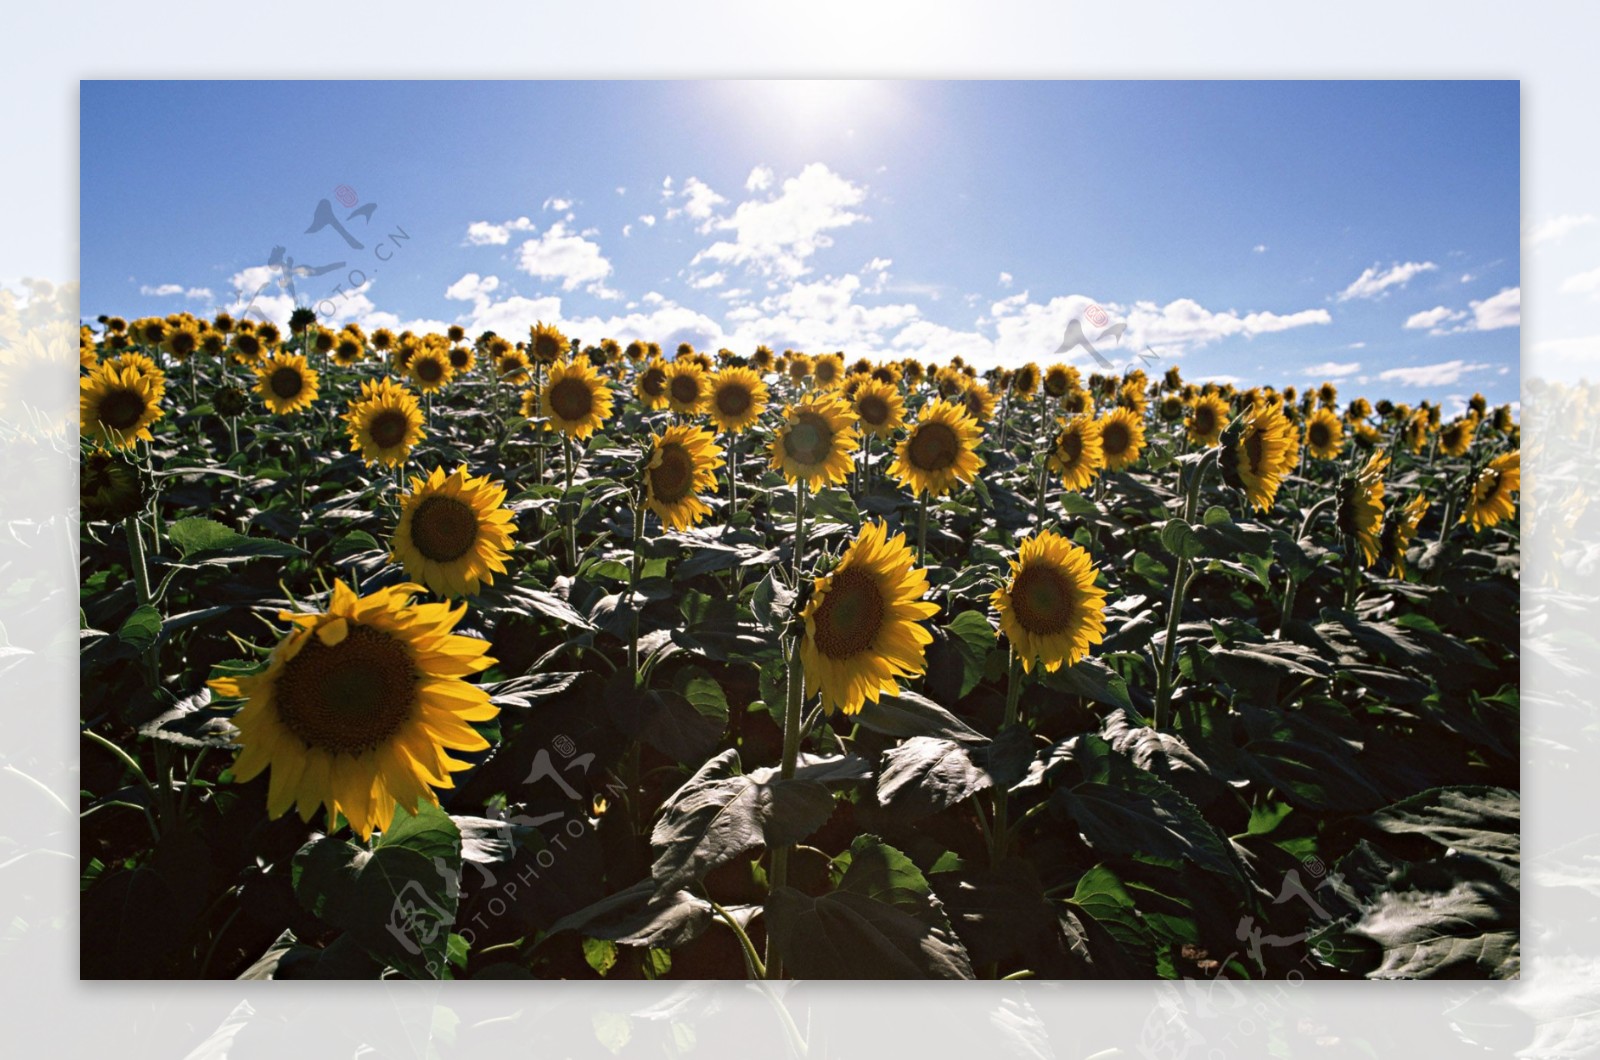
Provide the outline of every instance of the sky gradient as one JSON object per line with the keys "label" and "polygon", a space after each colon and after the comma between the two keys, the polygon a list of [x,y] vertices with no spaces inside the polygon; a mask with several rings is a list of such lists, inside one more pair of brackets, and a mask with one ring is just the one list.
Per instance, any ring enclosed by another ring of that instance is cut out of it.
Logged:
{"label": "sky gradient", "polygon": [[[333,325],[489,328],[519,339],[540,318],[592,343],[605,336],[749,351],[755,346],[942,360],[958,353],[979,364],[1051,363],[1067,322],[1094,301],[1129,328],[1108,356],[1179,364],[1187,378],[1302,384],[1330,378],[1369,395],[1459,401],[1477,389],[1495,403],[1517,399],[1520,330],[1519,86],[1503,82],[86,82],[82,85],[81,264],[85,316],[244,308],[283,319],[293,303],[268,259],[278,246],[300,267],[295,293]],[[329,226],[307,233],[323,199],[359,249]]]}

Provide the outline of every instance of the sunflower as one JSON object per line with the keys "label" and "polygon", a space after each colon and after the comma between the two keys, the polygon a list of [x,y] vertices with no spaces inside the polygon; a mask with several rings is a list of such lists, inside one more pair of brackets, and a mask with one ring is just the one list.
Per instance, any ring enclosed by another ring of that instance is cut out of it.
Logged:
{"label": "sunflower", "polygon": [[279,613],[294,626],[273,651],[264,670],[254,674],[213,679],[208,685],[218,696],[248,700],[232,718],[241,750],[232,767],[236,781],[249,782],[270,766],[267,813],[278,818],[295,805],[306,822],[321,805],[327,807],[330,831],[341,814],[362,839],[390,826],[397,806],[415,814],[420,802],[439,804],[434,789],[454,787],[450,773],[470,767],[446,753],[451,750],[478,751],[490,745],[469,723],[490,721],[499,713],[484,690],[464,679],[493,665],[485,641],[452,633],[466,608],[412,602],[423,586],[405,582],[359,598],[343,581],[335,581],[326,613]]}
{"label": "sunflower", "polygon": [[646,499],[648,506],[660,519],[664,527],[671,530],[689,530],[711,512],[697,494],[716,489],[715,471],[724,465],[713,434],[704,428],[686,424],[672,425],[653,437],[651,454],[645,470]]}
{"label": "sunflower", "polygon": [[171,329],[161,344],[161,348],[180,363],[186,362],[199,348],[200,334],[198,326],[189,324]]}
{"label": "sunflower", "polygon": [[564,356],[569,348],[569,342],[566,336],[553,325],[546,325],[541,321],[531,328],[528,349],[532,361],[542,364],[553,364]]}
{"label": "sunflower", "polygon": [[1427,414],[1423,410],[1413,413],[1408,413],[1400,432],[1400,440],[1414,453],[1420,453],[1426,444],[1429,432]]}
{"label": "sunflower", "polygon": [[802,384],[812,375],[813,367],[811,359],[803,353],[794,353],[788,358],[785,371],[789,379],[797,385]]}
{"label": "sunflower", "polygon": [[1101,444],[1106,468],[1113,471],[1118,471],[1131,466],[1139,460],[1145,439],[1143,418],[1131,409],[1120,407],[1112,410],[1099,419]]}
{"label": "sunflower", "polygon": [[1470,448],[1478,422],[1475,418],[1467,417],[1453,421],[1442,429],[1439,439],[1440,450],[1452,457],[1463,456]]}
{"label": "sunflower", "polygon": [[254,370],[258,380],[252,390],[261,396],[270,411],[279,415],[288,415],[310,408],[318,394],[318,372],[309,367],[305,355],[280,352],[270,357]]}
{"label": "sunflower", "polygon": [[640,363],[645,359],[647,351],[646,346],[642,341],[635,340],[628,343],[623,352],[623,356],[631,363]]}
{"label": "sunflower", "polygon": [[1260,511],[1270,510],[1281,483],[1298,460],[1299,441],[1296,432],[1279,407],[1258,407],[1223,432],[1220,465],[1227,484],[1245,492],[1249,501]]}
{"label": "sunflower", "polygon": [[1061,400],[1061,408],[1063,412],[1075,415],[1092,413],[1094,406],[1093,396],[1091,392],[1080,387],[1070,390]]}
{"label": "sunflower", "polygon": [[1380,553],[1390,565],[1395,577],[1404,580],[1406,576],[1406,559],[1407,551],[1430,505],[1426,496],[1418,492],[1399,513],[1385,522],[1380,539]]}
{"label": "sunflower", "polygon": [[1520,449],[1495,457],[1480,473],[1470,487],[1461,521],[1471,521],[1474,531],[1493,526],[1501,521],[1515,516],[1515,505],[1512,495],[1520,491]]}
{"label": "sunflower", "polygon": [[133,369],[137,374],[150,380],[155,389],[156,399],[160,400],[165,394],[166,376],[152,358],[140,352],[129,350],[117,354],[107,359],[106,364],[117,369]]}
{"label": "sunflower", "polygon": [[431,394],[441,392],[451,380],[454,374],[447,351],[431,345],[425,345],[418,348],[408,362],[405,369],[406,374],[420,392]]}
{"label": "sunflower", "polygon": [[346,329],[336,336],[330,356],[335,363],[343,367],[350,367],[360,362],[365,356],[366,348],[360,334]]}
{"label": "sunflower", "polygon": [[770,467],[783,473],[791,484],[803,478],[813,489],[845,481],[852,469],[859,436],[853,425],[854,414],[841,400],[829,394],[813,394],[800,399],[785,410],[784,419],[770,445]]}
{"label": "sunflower", "polygon": [[869,380],[858,389],[854,397],[853,404],[857,419],[864,430],[879,438],[885,438],[904,425],[904,401],[897,386],[876,380]]}
{"label": "sunflower", "polygon": [[240,330],[234,334],[230,356],[235,363],[247,365],[258,363],[262,359],[267,347],[253,331]]}
{"label": "sunflower", "polygon": [[[1354,540],[1364,566],[1371,566],[1378,557],[1384,518],[1383,498],[1385,487],[1382,476],[1389,462],[1388,454],[1374,453],[1358,474],[1346,476],[1340,481],[1336,518],[1340,531]],[[1329,411],[1323,407],[1319,412]]]}
{"label": "sunflower", "polygon": [[1337,389],[1333,383],[1325,382],[1316,390],[1316,399],[1323,407],[1334,408],[1337,404]]}
{"label": "sunflower", "polygon": [[637,374],[635,385],[635,393],[646,410],[656,410],[666,407],[668,399],[666,391],[667,375],[667,362],[655,358]]}
{"label": "sunflower", "polygon": [[970,483],[984,463],[975,450],[983,433],[980,424],[958,404],[936,399],[923,407],[908,434],[899,445],[889,471],[915,494],[926,493],[931,496],[941,496],[951,491],[958,483]]}
{"label": "sunflower", "polygon": [[450,347],[447,354],[453,376],[459,376],[468,373],[476,366],[476,355],[472,347],[457,344]]}
{"label": "sunflower", "polygon": [[1306,446],[1311,455],[1323,459],[1333,460],[1338,458],[1344,446],[1343,425],[1336,413],[1329,407],[1323,406],[1318,408],[1311,414],[1306,423],[1305,436]]}
{"label": "sunflower", "polygon": [[897,678],[921,675],[926,669],[925,648],[934,638],[919,622],[938,613],[938,604],[921,600],[928,588],[926,571],[915,567],[903,533],[889,539],[882,522],[866,522],[834,571],[815,580],[814,591],[802,613],[805,630],[799,647],[808,696],[820,692],[824,712],[858,713],[867,699],[877,702],[881,694],[898,692]]}
{"label": "sunflower", "polygon": [[85,520],[117,522],[138,512],[144,507],[145,495],[142,478],[138,469],[97,444],[94,449],[83,454],[80,481],[80,511]]}
{"label": "sunflower", "polygon": [[1104,456],[1099,422],[1087,416],[1074,416],[1058,421],[1059,429],[1054,438],[1048,461],[1049,470],[1061,475],[1065,489],[1080,492],[1090,485],[1104,466]]}
{"label": "sunflower", "polygon": [[426,478],[411,477],[410,491],[401,497],[401,513],[394,537],[390,559],[402,563],[408,576],[424,582],[437,595],[458,597],[476,594],[480,583],[493,584],[493,573],[506,573],[505,561],[512,546],[513,514],[503,507],[507,491],[487,477],[471,477],[464,463],[447,476],[443,468],[435,468]]}
{"label": "sunflower", "polygon": [[539,415],[547,419],[549,427],[578,440],[586,439],[594,433],[612,413],[612,396],[609,386],[586,357],[558,363],[551,367],[548,379],[539,392]]}
{"label": "sunflower", "polygon": [[818,387],[824,389],[831,389],[842,381],[844,370],[843,358],[839,353],[819,355],[810,362],[811,374]]}
{"label": "sunflower", "polygon": [[1064,663],[1070,667],[1088,655],[1091,645],[1102,642],[1105,629],[1104,610],[1105,591],[1095,585],[1097,572],[1087,551],[1053,531],[1043,531],[1020,543],[1018,559],[1010,561],[1011,577],[1007,584],[993,593],[991,601],[1000,618],[1000,628],[1011,643],[1026,672],[1031,672],[1036,661],[1048,671],[1054,672]]}
{"label": "sunflower", "polygon": [[521,386],[529,381],[531,363],[523,350],[512,347],[505,350],[495,363],[496,374],[501,382]]}
{"label": "sunflower", "polygon": [[675,358],[666,368],[665,392],[668,404],[672,411],[684,415],[695,415],[703,411],[707,396],[707,388],[704,369],[696,361],[689,358]]}
{"label": "sunflower", "polygon": [[732,433],[743,431],[757,422],[767,406],[769,396],[767,387],[755,370],[741,367],[729,367],[721,370],[711,380],[707,407],[711,420],[719,430]]}
{"label": "sunflower", "polygon": [[159,406],[165,389],[159,378],[143,374],[133,366],[121,367],[108,363],[80,378],[80,430],[82,435],[93,437],[116,448],[126,448],[141,440],[154,440],[149,426],[164,414]]}
{"label": "sunflower", "polygon": [[388,467],[397,467],[406,460],[412,447],[424,437],[423,416],[415,396],[402,385],[386,377],[377,381],[363,381],[358,397],[350,401],[345,417],[352,451],[360,451],[366,463],[381,463]]}
{"label": "sunflower", "polygon": [[971,417],[980,424],[989,421],[993,417],[996,403],[996,399],[988,387],[980,383],[970,381],[965,384],[959,400]]}

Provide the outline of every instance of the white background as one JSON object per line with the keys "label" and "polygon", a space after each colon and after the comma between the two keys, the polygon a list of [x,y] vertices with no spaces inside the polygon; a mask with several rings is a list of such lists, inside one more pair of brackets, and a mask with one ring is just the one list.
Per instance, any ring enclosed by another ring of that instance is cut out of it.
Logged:
{"label": "white background", "polygon": [[[19,372],[16,357],[74,337],[77,251],[78,79],[106,77],[796,77],[1511,78],[1523,82],[1524,228],[1564,214],[1597,214],[1597,5],[1573,3],[1406,2],[956,3],[620,3],[559,8],[528,3],[263,3],[228,6],[192,3],[12,3],[3,16],[0,285],[23,293],[25,277],[46,281],[0,314],[0,644],[0,992],[4,1049],[10,1056],[241,1057],[688,1055],[1155,1057],[1164,1060],[1226,1056],[1585,1056],[1600,1051],[1600,827],[1594,811],[1600,752],[1595,706],[1600,575],[1567,517],[1600,490],[1594,421],[1586,394],[1538,392],[1544,381],[1574,381],[1600,367],[1600,305],[1560,287],[1568,276],[1600,266],[1600,224],[1524,251],[1525,568],[1524,573],[1524,981],[1510,984],[1244,984],[1242,988],[1131,984],[778,985],[772,993],[744,984],[78,984],[77,979],[76,696],[75,442],[49,427],[74,419],[72,375]],[[80,145],[133,166],[183,165],[183,160],[143,157],[136,142]],[[195,129],[196,151],[227,150],[228,130]]]}

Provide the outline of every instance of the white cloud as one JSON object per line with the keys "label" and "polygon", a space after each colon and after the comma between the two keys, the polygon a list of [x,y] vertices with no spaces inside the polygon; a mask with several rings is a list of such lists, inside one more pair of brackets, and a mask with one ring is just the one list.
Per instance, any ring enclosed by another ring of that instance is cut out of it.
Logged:
{"label": "white cloud", "polygon": [[1366,270],[1342,292],[1338,296],[1338,301],[1346,301],[1355,298],[1369,298],[1380,297],[1389,287],[1403,286],[1416,275],[1437,269],[1437,265],[1431,262],[1407,262],[1403,264],[1392,264],[1387,270],[1376,264]]}
{"label": "white cloud", "polygon": [[[702,181],[692,176],[686,180],[680,195],[684,198],[683,212],[692,219],[703,222],[709,222],[716,206],[727,202],[726,198],[717,193]],[[704,224],[701,231],[709,231],[709,224]]]}
{"label": "white cloud", "polygon": [[616,195],[622,196],[626,194],[626,187],[622,186],[619,186],[615,188]]}
{"label": "white cloud", "polygon": [[1549,218],[1527,230],[1527,241],[1534,245],[1559,239],[1579,228],[1595,223],[1597,219],[1594,214],[1564,214]]}
{"label": "white cloud", "polygon": [[807,261],[817,250],[833,243],[827,232],[868,219],[852,209],[864,202],[866,190],[819,163],[810,163],[797,176],[784,180],[777,196],[740,203],[731,217],[708,220],[707,228],[735,233],[732,241],[718,241],[699,253],[693,263],[705,260],[730,265],[740,265],[769,275],[796,278],[811,271]]}
{"label": "white cloud", "polygon": [[1368,344],[1364,341],[1359,341],[1348,344],[1347,348],[1352,349],[1364,349]]}
{"label": "white cloud", "polygon": [[545,200],[542,208],[546,210],[552,210],[558,213],[563,213],[572,208],[573,200],[556,197],[552,197]]}
{"label": "white cloud", "polygon": [[1484,331],[1520,326],[1520,287],[1504,289],[1489,299],[1469,303],[1474,315],[1473,325],[1475,330]]}
{"label": "white cloud", "polygon": [[726,274],[720,270],[695,279],[691,281],[691,286],[698,289],[707,289],[720,286],[726,282]]}
{"label": "white cloud", "polygon": [[211,301],[214,297],[213,291],[206,287],[186,287],[180,284],[171,283],[156,285],[142,285],[139,289],[140,295],[155,297],[165,297],[182,296],[190,300]]}
{"label": "white cloud", "polygon": [[1460,278],[1460,283],[1465,284],[1472,282],[1477,277],[1471,273],[1465,273]]}
{"label": "white cloud", "polygon": [[1253,252],[1258,254],[1265,253],[1269,248],[1264,244],[1258,244],[1253,247]]}
{"label": "white cloud", "polygon": [[476,273],[467,273],[446,289],[445,294],[446,299],[474,302],[476,314],[484,313],[490,302],[492,293],[500,287],[500,278],[493,276],[481,276]]}
{"label": "white cloud", "polygon": [[1343,363],[1330,361],[1310,366],[1304,370],[1307,378],[1328,379],[1341,378],[1357,374],[1361,368],[1361,362],[1351,362]]}
{"label": "white cloud", "polygon": [[1443,306],[1437,306],[1432,309],[1415,313],[1408,317],[1403,326],[1406,329],[1433,329],[1448,321],[1459,319],[1465,316],[1463,312]]}
{"label": "white cloud", "polygon": [[649,227],[653,227],[656,223],[657,218],[653,215],[645,214],[639,216],[639,221]]}
{"label": "white cloud", "polygon": [[745,183],[745,189],[751,192],[766,191],[771,185],[775,176],[774,171],[767,165],[758,165],[752,169]]}
{"label": "white cloud", "polygon": [[1600,291],[1600,268],[1591,270],[1573,275],[1564,280],[1560,288],[1561,293],[1595,294]]}
{"label": "white cloud", "polygon": [[626,238],[631,236],[632,224],[625,224],[622,229],[622,235]]}
{"label": "white cloud", "polygon": [[1009,288],[1013,285],[1014,279],[1013,275],[1008,272],[1002,271],[998,277],[998,284],[1004,288]]}
{"label": "white cloud", "polygon": [[560,278],[564,290],[573,290],[581,285],[605,279],[613,270],[611,263],[604,257],[598,244],[567,231],[562,223],[557,223],[540,236],[524,241],[519,252],[519,267],[528,274],[544,279]]}
{"label": "white cloud", "polygon": [[1472,363],[1457,359],[1433,364],[1388,369],[1379,373],[1378,379],[1387,382],[1394,382],[1404,386],[1421,387],[1435,387],[1451,385],[1460,380],[1464,374],[1492,367],[1488,364]]}
{"label": "white cloud", "polygon": [[508,243],[513,231],[532,231],[535,227],[532,221],[525,216],[500,224],[483,221],[472,222],[468,227],[466,243],[475,246],[488,245],[504,245]]}

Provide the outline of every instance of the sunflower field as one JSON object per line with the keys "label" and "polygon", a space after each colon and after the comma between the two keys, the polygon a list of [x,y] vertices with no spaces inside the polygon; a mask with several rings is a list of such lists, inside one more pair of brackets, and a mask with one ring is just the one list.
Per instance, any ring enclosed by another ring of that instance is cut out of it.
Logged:
{"label": "sunflower field", "polygon": [[299,309],[284,326],[241,318],[101,318],[81,328],[81,974],[86,978],[1512,978],[1519,973],[1518,645],[1520,430],[1512,411],[1474,398],[1460,413],[1337,392],[1192,383],[1164,364],[1097,373],[1062,364],[1001,369],[759,349],[743,352],[569,337],[540,322],[520,336],[333,331]]}

